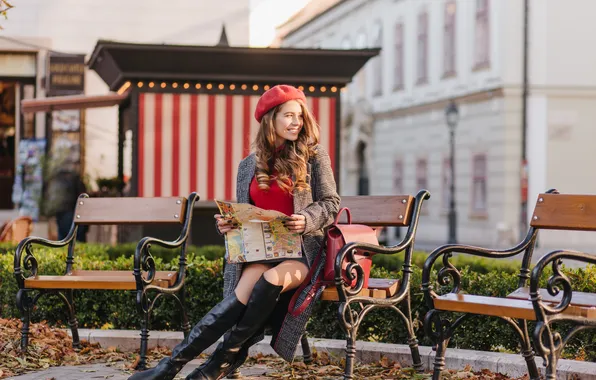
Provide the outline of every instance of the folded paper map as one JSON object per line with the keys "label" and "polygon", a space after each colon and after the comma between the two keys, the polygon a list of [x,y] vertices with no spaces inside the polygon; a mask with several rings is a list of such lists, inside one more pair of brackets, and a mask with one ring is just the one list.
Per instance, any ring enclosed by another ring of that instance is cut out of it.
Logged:
{"label": "folded paper map", "polygon": [[229,219],[238,224],[238,228],[225,233],[226,255],[227,263],[252,262],[256,261],[289,258],[302,258],[301,238],[299,234],[290,232],[282,223],[289,216],[274,210],[265,210],[249,204],[239,203],[233,203],[215,200],[222,216]]}

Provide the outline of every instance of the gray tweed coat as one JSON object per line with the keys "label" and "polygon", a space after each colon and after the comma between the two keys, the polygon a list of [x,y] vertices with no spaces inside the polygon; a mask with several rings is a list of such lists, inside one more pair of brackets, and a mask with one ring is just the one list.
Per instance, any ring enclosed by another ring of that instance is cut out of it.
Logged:
{"label": "gray tweed coat", "polygon": [[[311,158],[307,164],[307,173],[310,177],[311,191],[297,191],[293,192],[294,212],[305,216],[306,226],[303,236],[303,251],[310,267],[318,253],[323,240],[323,229],[333,223],[339,209],[340,198],[336,190],[336,184],[332,170],[329,155],[322,147],[318,146],[315,157]],[[316,301],[320,298],[321,290],[306,309],[299,316],[293,316],[287,312],[289,300],[295,292],[288,292],[283,294],[269,322],[273,331],[273,338],[270,344],[278,354],[287,361],[293,361],[296,349]],[[255,174],[256,164],[256,155],[252,153],[240,162],[237,177],[237,203],[250,203],[249,190],[250,184]],[[225,269],[224,276],[224,298],[231,294],[239,281],[242,270],[242,264],[228,264]],[[313,276],[313,279],[299,297],[296,305],[301,304],[317,276]],[[261,332],[248,342],[250,346],[263,339],[265,335]],[[325,264],[322,259],[317,270],[317,275]]]}

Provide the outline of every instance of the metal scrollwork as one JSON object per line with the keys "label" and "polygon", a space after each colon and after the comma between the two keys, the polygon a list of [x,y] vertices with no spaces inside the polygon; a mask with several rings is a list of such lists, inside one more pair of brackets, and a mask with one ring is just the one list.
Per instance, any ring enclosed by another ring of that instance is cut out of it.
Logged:
{"label": "metal scrollwork", "polygon": [[343,327],[347,330],[345,331],[350,331],[354,329],[359,325],[360,321],[360,313],[352,308],[350,303],[341,303],[338,312],[340,318],[343,322]]}
{"label": "metal scrollwork", "polygon": [[561,302],[553,307],[549,306],[543,302],[542,305],[547,314],[556,314],[565,310],[571,302],[572,294],[572,289],[570,280],[561,270],[560,266],[562,263],[562,259],[558,258],[552,262],[553,275],[548,280],[546,289],[550,295],[555,296],[559,294],[561,290],[560,287],[563,287],[563,296]]}
{"label": "metal scrollwork", "polygon": [[32,276],[37,276],[38,268],[38,263],[36,259],[33,255],[31,249],[31,245],[29,244],[25,246],[25,248],[26,254],[24,259],[23,260],[23,268],[31,273]]}
{"label": "metal scrollwork", "polygon": [[[351,296],[357,295],[361,292],[364,282],[364,270],[357,261],[356,258],[357,249],[353,249],[348,251],[347,255],[348,259],[348,263],[346,267],[345,274],[349,284],[345,286],[347,294]],[[356,278],[356,283],[352,288],[350,285]]]}
{"label": "metal scrollwork", "polygon": [[137,305],[139,309],[140,307],[140,312],[143,314],[149,313],[152,303],[149,299],[148,294],[144,292],[139,291],[138,293],[137,291]]}
{"label": "metal scrollwork", "polygon": [[459,271],[449,262],[449,259],[452,255],[451,251],[443,256],[443,268],[440,269],[437,275],[437,282],[442,286],[447,286],[451,284],[452,288],[451,292],[456,293],[460,292],[461,280],[461,275]]}
{"label": "metal scrollwork", "polygon": [[[553,332],[547,323],[538,322],[534,331],[534,343],[537,347],[537,351],[543,359],[545,368],[549,366],[551,358],[555,360],[556,352],[562,349],[563,340],[558,332]],[[545,344],[545,338],[547,341]]]}
{"label": "metal scrollwork", "polygon": [[147,273],[147,277],[142,279],[146,286],[153,282],[156,272],[155,260],[151,253],[150,249],[152,244],[147,244],[143,250],[142,263],[142,269]]}

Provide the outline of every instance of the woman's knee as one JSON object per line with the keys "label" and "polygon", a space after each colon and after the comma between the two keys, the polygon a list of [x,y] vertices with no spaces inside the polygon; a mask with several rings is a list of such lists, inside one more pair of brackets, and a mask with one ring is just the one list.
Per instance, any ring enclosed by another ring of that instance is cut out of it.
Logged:
{"label": "woman's knee", "polygon": [[248,264],[244,267],[239,281],[234,291],[238,300],[244,304],[248,302],[249,297],[255,284],[261,277],[270,267],[270,265],[264,264],[254,263],[256,264]]}
{"label": "woman's knee", "polygon": [[263,277],[270,283],[275,285],[284,287],[283,291],[289,290],[299,286],[306,277],[308,273],[308,268],[304,263],[297,261],[286,261],[264,272]]}

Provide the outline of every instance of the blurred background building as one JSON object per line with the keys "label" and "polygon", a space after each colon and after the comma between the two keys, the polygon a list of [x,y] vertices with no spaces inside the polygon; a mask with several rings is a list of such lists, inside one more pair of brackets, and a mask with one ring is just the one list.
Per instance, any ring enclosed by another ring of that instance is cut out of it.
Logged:
{"label": "blurred background building", "polygon": [[[275,34],[275,26],[305,4],[306,0],[287,2],[273,2],[269,0],[183,1],[168,3],[152,0],[85,2],[73,0],[19,0],[7,14],[9,18],[1,21],[0,45],[0,221],[12,218],[20,212],[14,208],[27,199],[34,203],[41,194],[41,173],[37,156],[45,150],[62,152],[52,157],[66,156],[79,162],[81,169],[91,180],[93,187],[97,178],[114,178],[117,172],[118,107],[31,113],[23,114],[19,108],[21,100],[60,95],[104,95],[110,90],[94,71],[88,70],[85,64],[99,39],[140,43],[204,45],[218,44],[224,25],[228,44],[235,46],[267,46]],[[19,173],[34,173],[38,175],[19,178]],[[126,163],[126,172],[130,173],[130,163]],[[32,185],[39,191],[31,193]],[[16,180],[17,192],[12,191]],[[19,146],[22,152],[19,159]]]}
{"label": "blurred background building", "polygon": [[[596,7],[594,0],[348,0],[247,0],[162,2],[153,0],[82,2],[74,0],[19,0],[1,23],[0,50],[0,220],[16,215],[13,184],[37,182],[36,151],[59,149],[79,159],[82,171],[93,179],[115,177],[117,169],[118,112],[116,107],[22,115],[19,100],[55,95],[108,93],[108,85],[84,65],[99,39],[136,43],[217,45],[224,25],[229,45],[337,49],[382,48],[379,56],[368,62],[342,94],[340,138],[340,190],[342,195],[415,193],[420,188],[428,188],[433,196],[425,211],[418,234],[419,248],[431,248],[451,240],[471,244],[509,247],[524,233],[538,193],[554,187],[565,193],[596,193],[596,179],[584,170],[596,155],[594,150],[596,110],[596,53],[590,48],[596,25],[591,19]],[[596,241],[590,234],[575,232],[553,232],[540,238],[541,247],[571,246],[588,250]],[[402,231],[387,230],[386,240],[396,241]],[[26,193],[22,187],[20,194],[33,199],[37,190]],[[451,178],[456,192],[451,203]],[[451,167],[451,142],[455,161]]]}
{"label": "blurred background building", "polygon": [[[595,193],[596,179],[581,169],[594,160],[596,81],[596,53],[586,48],[596,30],[591,15],[596,8],[596,2],[585,0],[565,1],[547,0],[344,0],[340,1],[313,1],[278,29],[278,45],[286,47],[315,47],[340,49],[381,47],[383,51],[359,72],[343,97],[341,194],[390,194],[413,193],[422,188],[430,189],[432,196],[421,222],[417,240],[430,247],[445,243],[449,237],[450,178],[450,132],[446,118],[446,107],[452,100],[458,112],[454,125],[455,149],[455,193],[457,220],[457,241],[478,245],[509,246],[526,232],[528,215],[533,209],[538,193],[554,187],[565,193]],[[543,247],[573,244],[576,248],[590,248],[596,242],[590,234],[556,232],[543,236],[540,243]],[[400,231],[390,231],[390,238]],[[528,75],[524,76],[526,61]]]}

